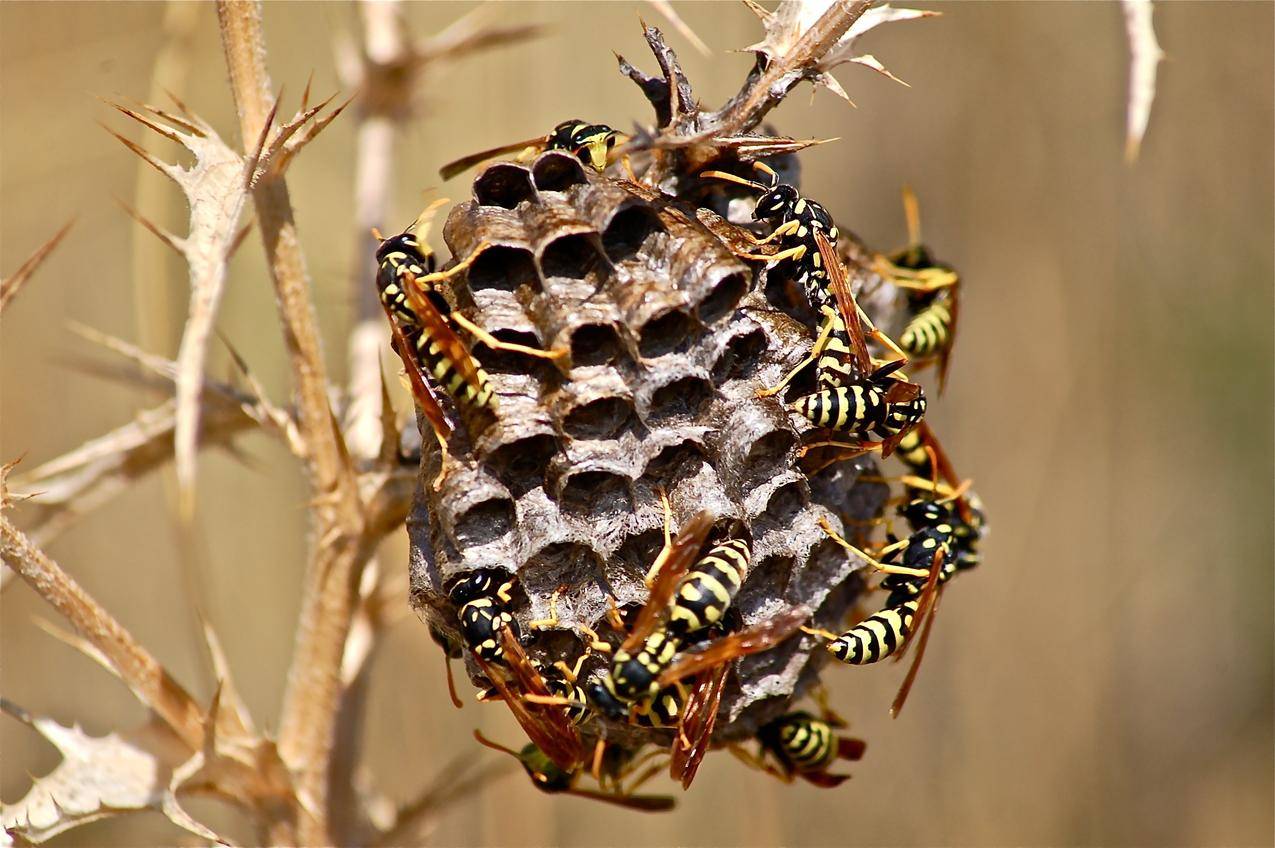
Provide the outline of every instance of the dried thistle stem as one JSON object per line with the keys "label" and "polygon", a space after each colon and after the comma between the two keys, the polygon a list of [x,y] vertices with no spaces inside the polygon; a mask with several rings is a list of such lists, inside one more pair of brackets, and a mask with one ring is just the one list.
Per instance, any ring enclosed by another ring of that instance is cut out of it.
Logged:
{"label": "dried thistle stem", "polygon": [[193,698],[133,636],[69,575],[35,545],[4,516],[0,514],[0,559],[20,575],[34,590],[57,610],[80,634],[109,660],[114,670],[142,702],[164,720],[192,751],[198,751],[204,742],[203,712]]}
{"label": "dried thistle stem", "polygon": [[[304,844],[331,844],[329,821],[329,766],[341,696],[340,665],[357,599],[357,589],[368,546],[361,543],[363,517],[355,478],[328,402],[327,383],[310,291],[310,284],[284,178],[280,175],[266,175],[254,189],[253,197],[277,301],[297,397],[298,427],[308,450],[305,460],[313,497],[315,538],[308,566],[294,653],[283,703],[278,745],[281,756],[293,774],[306,815],[298,824],[297,839]],[[272,111],[273,95],[266,67],[260,3],[221,1],[217,5],[224,49],[245,145],[260,136]]]}

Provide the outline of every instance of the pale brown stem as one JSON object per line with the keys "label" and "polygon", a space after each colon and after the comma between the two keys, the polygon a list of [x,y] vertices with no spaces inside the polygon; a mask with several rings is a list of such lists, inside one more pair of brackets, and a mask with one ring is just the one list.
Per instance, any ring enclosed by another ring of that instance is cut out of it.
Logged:
{"label": "pale brown stem", "polygon": [[77,632],[107,658],[118,675],[142,702],[167,723],[192,752],[200,750],[204,740],[203,712],[192,697],[132,635],[71,577],[9,522],[8,518],[0,514],[0,559],[17,573],[73,626]]}
{"label": "pale brown stem", "polygon": [[[340,667],[346,639],[355,609],[359,579],[369,551],[361,543],[363,520],[357,486],[328,402],[327,383],[306,268],[284,178],[278,174],[261,180],[252,193],[275,292],[297,398],[298,428],[307,447],[306,468],[310,483],[315,533],[303,591],[302,607],[281,715],[278,748],[295,781],[300,802],[307,815],[299,816],[297,842],[309,845],[330,844],[330,761],[342,693]],[[225,52],[245,146],[259,137],[275,98],[266,68],[260,3],[220,0],[217,6]]]}

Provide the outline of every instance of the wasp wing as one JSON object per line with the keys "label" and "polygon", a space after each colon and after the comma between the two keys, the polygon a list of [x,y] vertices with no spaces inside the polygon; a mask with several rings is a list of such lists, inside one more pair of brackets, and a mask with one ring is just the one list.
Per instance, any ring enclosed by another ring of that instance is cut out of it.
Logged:
{"label": "wasp wing", "polygon": [[645,640],[654,630],[672,598],[678,584],[696,558],[713,523],[712,515],[705,510],[694,516],[667,548],[661,551],[662,561],[651,588],[648,598],[621,649],[631,651]]}
{"label": "wasp wing", "polygon": [[[939,576],[942,569],[944,558],[942,550],[937,550],[934,555],[930,574],[923,589],[916,614],[918,622],[924,618],[918,638],[917,652],[892,705],[890,712],[892,717],[896,718],[903,708],[920,668],[928,642],[939,600]],[[896,662],[902,659],[913,641],[909,639],[896,655]]]}
{"label": "wasp wing", "polygon": [[491,682],[531,741],[535,744],[562,770],[572,772],[583,763],[583,745],[578,733],[568,720],[565,710],[559,705],[532,703],[521,698],[523,693],[546,697],[553,697],[542,677],[527,657],[520,644],[507,626],[501,630],[504,650],[504,657],[516,685],[510,686],[496,668],[475,655],[475,660]]}
{"label": "wasp wing", "polygon": [[407,295],[409,305],[416,315],[425,335],[440,347],[459,375],[477,394],[481,394],[486,387],[476,362],[469,348],[454,330],[446,317],[440,312],[438,307],[420,288],[411,274],[404,274],[404,291]]}
{"label": "wasp wing", "polygon": [[834,247],[821,230],[816,229],[813,232],[821,259],[851,346],[857,370],[860,375],[866,375],[873,370],[856,301],[850,291],[844,267]]}
{"label": "wasp wing", "polygon": [[436,433],[444,440],[450,437],[453,429],[431,387],[421,373],[415,351],[386,305],[382,301],[382,307],[390,327],[394,347],[404,365],[415,401]]}
{"label": "wasp wing", "polygon": [[663,688],[686,678],[714,668],[738,658],[770,649],[791,636],[812,614],[808,607],[798,606],[745,629],[716,639],[702,650],[688,652],[659,677],[659,686]]}
{"label": "wasp wing", "polygon": [[539,136],[528,139],[495,147],[468,155],[448,163],[440,168],[439,173],[442,179],[449,179],[485,161],[504,154],[523,150],[528,147],[542,146],[546,144],[547,136]]}
{"label": "wasp wing", "polygon": [[700,675],[687,698],[678,725],[678,731],[671,750],[670,776],[681,783],[684,789],[689,788],[709,747],[725,684],[729,663],[723,663],[710,671]]}

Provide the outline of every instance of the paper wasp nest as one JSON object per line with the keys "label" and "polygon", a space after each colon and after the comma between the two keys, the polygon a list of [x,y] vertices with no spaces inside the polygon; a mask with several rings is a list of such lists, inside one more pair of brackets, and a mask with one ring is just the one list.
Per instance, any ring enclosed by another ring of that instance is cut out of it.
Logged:
{"label": "paper wasp nest", "polygon": [[[753,542],[753,566],[733,608],[748,625],[803,603],[815,610],[814,625],[840,630],[862,587],[858,567],[819,527],[820,517],[842,530],[841,516],[863,520],[879,514],[887,490],[879,483],[854,485],[868,459],[840,463],[809,478],[797,465],[806,423],[785,410],[780,397],[758,399],[757,390],[776,381],[808,351],[814,332],[768,301],[762,266],[739,260],[722,240],[740,232],[720,218],[629,183],[588,172],[570,155],[549,151],[528,164],[498,163],[481,172],[473,184],[474,199],[453,208],[443,234],[454,257],[467,257],[483,243],[489,245],[454,288],[454,306],[502,340],[571,351],[556,363],[476,346],[499,396],[498,413],[467,414],[459,420],[448,473],[436,490],[440,453],[428,432],[414,511],[410,520],[412,603],[426,621],[457,637],[457,618],[444,590],[474,567],[494,567],[517,573],[515,612],[521,624],[548,617],[550,596],[561,586],[558,627],[538,633],[526,651],[543,661],[574,660],[585,648],[577,624],[620,642],[606,618],[610,593],[622,609],[646,601],[643,577],[663,544],[659,487],[669,492],[676,528],[703,508],[718,516],[715,532],[735,527]],[[720,740],[750,737],[761,723],[779,714],[814,681],[829,654],[811,637],[799,635],[773,650],[738,661],[727,685],[715,737]],[[861,246],[844,234],[849,273],[866,309],[883,319],[874,290],[891,290],[853,261]],[[668,732],[612,725],[607,738],[669,742]],[[584,667],[586,676],[604,664],[596,658]]]}

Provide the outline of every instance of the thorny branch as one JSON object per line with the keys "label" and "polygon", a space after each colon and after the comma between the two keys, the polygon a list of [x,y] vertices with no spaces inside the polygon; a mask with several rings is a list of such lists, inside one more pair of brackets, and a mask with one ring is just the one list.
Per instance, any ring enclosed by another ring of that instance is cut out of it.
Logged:
{"label": "thorny branch", "polygon": [[[353,468],[328,401],[328,386],[305,263],[283,174],[267,172],[252,192],[285,338],[296,397],[299,430],[307,446],[306,465],[313,498],[314,530],[293,659],[289,670],[279,731],[279,752],[296,780],[304,815],[299,822],[297,837],[303,844],[325,844],[333,841],[329,828],[330,759],[341,695],[339,671],[345,643],[355,609],[359,579],[369,551],[362,541],[364,521]],[[259,3],[221,1],[217,6],[225,53],[245,145],[268,132],[273,109],[271,84],[265,65],[265,44]]]}
{"label": "thorny branch", "polygon": [[0,559],[17,573],[43,598],[71,623],[78,632],[110,661],[115,672],[130,688],[139,700],[157,714],[191,750],[198,750],[203,742],[202,720],[203,712],[191,696],[132,635],[73,579],[11,523],[6,515],[0,514]]}
{"label": "thorny branch", "polygon": [[[340,712],[352,699],[379,631],[392,620],[385,593],[368,567],[378,542],[406,519],[416,474],[398,464],[396,428],[388,408],[382,409],[379,445],[351,460],[331,402],[306,268],[283,174],[293,157],[341,112],[308,106],[308,89],[299,113],[279,126],[273,122],[278,105],[266,69],[260,3],[220,0],[218,15],[245,151],[234,150],[174,97],[179,115],[148,105],[114,108],[194,153],[196,164],[186,169],[165,162],[130,140],[119,139],[153,167],[180,184],[191,206],[191,232],[180,238],[130,211],[144,226],[186,259],[193,291],[181,349],[175,362],[109,339],[106,344],[176,386],[176,398],[26,476],[29,489],[41,487],[53,525],[97,504],[176,454],[180,475],[191,488],[200,418],[208,444],[225,443],[252,424],[276,432],[304,462],[312,493],[314,533],[277,747],[253,728],[212,630],[204,629],[218,684],[211,706],[204,711],[143,647],[25,535],[0,514],[0,553],[81,635],[60,637],[109,666],[170,729],[183,757],[151,760],[137,733],[91,739],[15,708],[9,712],[65,744],[66,774],[94,774],[101,761],[69,762],[84,752],[114,752],[172,778],[130,800],[127,809],[159,808],[176,823],[212,841],[218,837],[185,815],[175,801],[178,791],[206,791],[233,799],[257,816],[262,841],[297,844],[398,841],[468,782],[439,783],[418,801],[387,816],[376,814],[366,779],[333,746],[358,723]],[[760,13],[768,27],[767,41],[750,48],[762,57],[737,95],[717,112],[700,113],[675,57],[652,27],[646,32],[665,78],[648,77],[623,64],[662,114],[655,148],[685,149],[701,143],[752,154],[810,144],[748,134],[802,80],[833,87],[828,71],[844,61],[858,62],[888,74],[872,57],[852,55],[853,39],[879,23],[927,14],[879,7],[866,14],[868,2],[805,0]],[[235,353],[248,389],[208,380],[203,372],[218,300],[226,282],[226,261],[248,231],[238,223],[249,196],[256,210],[284,334],[295,395],[292,406],[274,406]],[[407,40],[394,2],[362,7],[367,36],[360,74],[363,128],[385,118],[359,160],[392,149],[393,134],[408,114],[414,80],[428,63],[533,36],[537,27],[477,27],[469,17],[423,43]],[[389,171],[369,167],[360,179],[359,225],[384,222]],[[113,812],[103,793],[101,807],[54,822],[54,830],[26,830],[47,835]],[[0,308],[57,240],[60,234],[0,289]],[[45,793],[57,818],[56,780],[32,787]],[[385,390],[378,367],[375,388],[384,404]],[[333,808],[348,801],[359,808],[353,814]],[[0,472],[0,493],[10,502]],[[334,783],[355,793],[334,792]]]}

